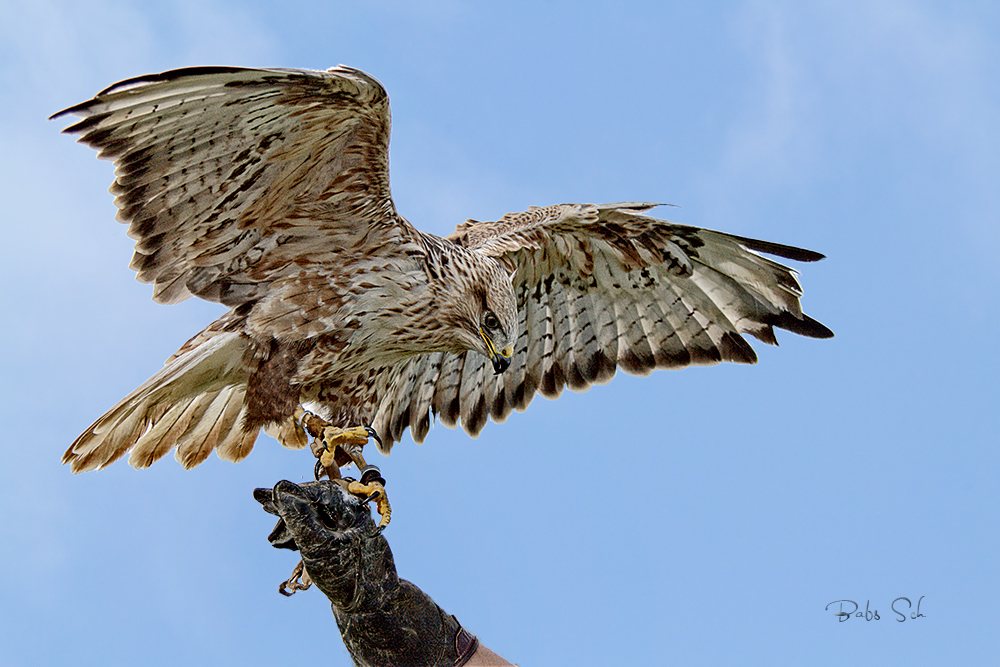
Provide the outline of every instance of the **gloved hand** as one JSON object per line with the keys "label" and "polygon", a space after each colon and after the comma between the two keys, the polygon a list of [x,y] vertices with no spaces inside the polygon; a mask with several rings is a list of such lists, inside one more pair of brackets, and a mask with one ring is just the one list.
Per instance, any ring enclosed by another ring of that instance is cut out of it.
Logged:
{"label": "gloved hand", "polygon": [[367,505],[334,482],[323,480],[299,485],[286,481],[279,481],[273,489],[255,489],[254,496],[268,512],[281,517],[268,538],[273,547],[300,551],[307,575],[331,601],[335,618],[346,646],[358,667],[380,667],[386,665],[402,667],[457,667],[465,664],[476,650],[479,641],[412,583],[398,578],[391,551],[385,538],[377,532]]}

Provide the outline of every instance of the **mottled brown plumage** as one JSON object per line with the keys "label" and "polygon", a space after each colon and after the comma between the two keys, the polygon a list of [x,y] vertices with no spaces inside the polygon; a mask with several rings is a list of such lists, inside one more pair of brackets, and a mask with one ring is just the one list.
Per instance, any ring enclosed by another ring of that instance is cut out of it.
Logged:
{"label": "mottled brown plumage", "polygon": [[75,472],[103,467],[131,450],[130,463],[143,468],[173,449],[185,468],[199,464],[214,449],[224,459],[239,460],[250,451],[261,426],[291,448],[305,446],[304,435],[291,416],[302,403],[336,425],[374,425],[388,451],[408,427],[417,442],[426,437],[433,415],[476,436],[490,418],[501,422],[514,410],[524,410],[536,392],[554,399],[566,385],[577,391],[609,381],[619,367],[632,374],[724,361],[752,363],[757,359],[742,332],[774,344],[774,326],[812,337],[829,337],[830,331],[801,312],[799,286],[791,270],[761,256],[761,252],[801,261],[821,259],[818,253],[671,223],[644,215],[654,204],[556,205],[508,215],[496,222],[465,222],[446,240],[418,231],[397,214],[390,195],[388,171],[389,107],[384,87],[366,73],[343,66],[323,72],[209,67],[178,70],[122,82],[59,114],[83,118],[66,130],[116,164],[112,193],[136,246],[131,266],[160,303],[174,303],[194,294],[232,309],[181,347],[164,368],[108,412],[75,441],[63,458]]}

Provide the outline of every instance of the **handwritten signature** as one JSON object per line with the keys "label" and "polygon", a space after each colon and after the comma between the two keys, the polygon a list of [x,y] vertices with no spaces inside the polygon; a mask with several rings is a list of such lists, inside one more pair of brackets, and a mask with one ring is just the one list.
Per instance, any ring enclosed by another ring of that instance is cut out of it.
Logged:
{"label": "handwritten signature", "polygon": [[[832,602],[825,607],[826,612],[836,605],[834,615],[840,623],[855,618],[863,618],[867,621],[881,620],[878,610],[870,608],[870,601],[866,601],[865,611],[861,611],[859,606],[855,601],[845,599]],[[925,614],[921,613],[921,603],[925,596],[921,596],[917,601],[915,612],[913,608],[913,604],[908,597],[899,597],[892,601],[890,608],[900,618],[892,619],[901,623],[907,621],[907,613],[904,613],[904,602],[906,606],[905,610],[909,615],[909,619],[926,618]],[[851,606],[845,610],[845,605]]]}

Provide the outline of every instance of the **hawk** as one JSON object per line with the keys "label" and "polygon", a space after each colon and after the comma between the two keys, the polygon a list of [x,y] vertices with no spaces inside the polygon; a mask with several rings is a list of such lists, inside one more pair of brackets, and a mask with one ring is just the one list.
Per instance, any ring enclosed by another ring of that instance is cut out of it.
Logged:
{"label": "hawk", "polygon": [[796,272],[762,254],[810,263],[824,257],[813,251],[669,222],[648,215],[653,203],[561,204],[508,214],[494,222],[466,221],[445,239],[419,231],[397,213],[390,194],[388,163],[390,116],[388,94],[375,77],[342,65],[325,71],[198,66],[125,80],[51,117],[77,116],[82,119],[64,130],[116,165],[112,195],[136,248],[131,263],[139,281],[153,284],[153,300],[170,304],[194,295],[231,308],[181,347],[160,371],[119,402],[74,441],[62,459],[76,472],[102,468],[129,452],[132,466],[146,467],[172,450],[184,468],[196,466],[214,450],[223,460],[240,461],[250,452],[261,428],[290,448],[305,447],[311,433],[319,470],[339,479],[339,466],[354,461],[365,473],[355,492],[384,498],[383,480],[360,454],[371,435],[386,455],[408,428],[415,442],[423,442],[433,418],[476,437],[491,418],[496,423],[527,407],[536,393],[555,399],[566,386],[577,392],[609,381],[619,368],[632,374],[723,362],[754,363],[757,356],[742,334],[776,345],[774,327],[815,338],[829,338],[833,332],[802,312]]}

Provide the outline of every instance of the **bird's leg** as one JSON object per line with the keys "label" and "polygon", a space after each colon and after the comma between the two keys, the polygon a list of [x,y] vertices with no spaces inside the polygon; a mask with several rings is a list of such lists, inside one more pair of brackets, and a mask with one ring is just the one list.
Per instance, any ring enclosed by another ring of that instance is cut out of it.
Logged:
{"label": "bird's leg", "polygon": [[[309,434],[313,436],[312,451],[317,456],[316,473],[317,480],[324,473],[332,480],[344,487],[349,492],[363,499],[367,502],[375,500],[378,512],[381,518],[378,528],[379,532],[387,526],[391,518],[391,509],[385,490],[385,481],[377,467],[366,462],[362,455],[362,449],[370,437],[382,444],[377,434],[371,427],[362,426],[345,429],[337,427],[300,407],[296,410],[295,418]],[[361,482],[342,478],[337,459],[346,464],[345,457],[359,468],[361,475]],[[338,457],[338,451],[346,456]]]}
{"label": "bird's leg", "polygon": [[[380,522],[377,528],[377,532],[381,532],[391,520],[391,508],[385,490],[385,480],[381,475],[378,467],[366,463],[361,453],[363,445],[349,443],[345,445],[341,445],[341,449],[346,452],[361,472],[361,482],[350,481],[346,487],[349,492],[365,499],[365,503],[375,499],[377,510],[380,516]],[[378,437],[372,429],[368,429],[374,437],[378,440]]]}

